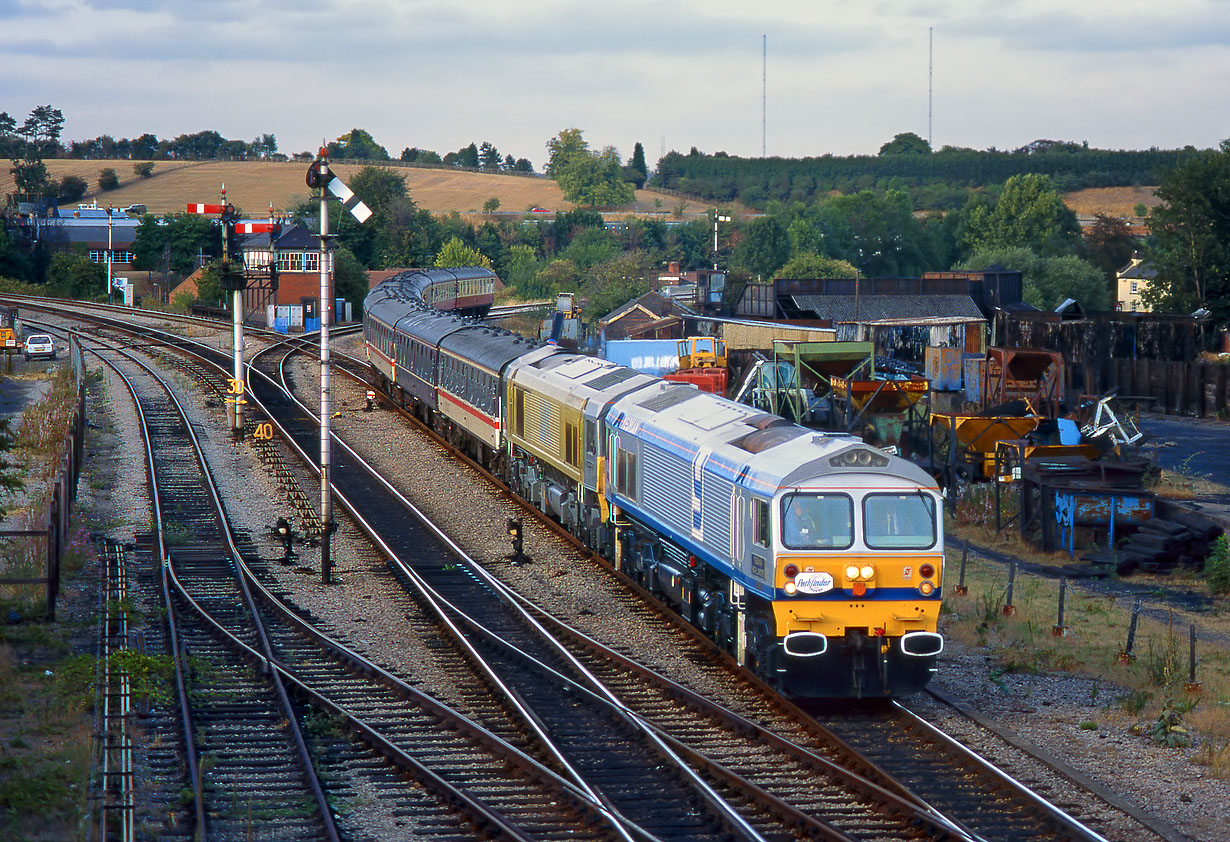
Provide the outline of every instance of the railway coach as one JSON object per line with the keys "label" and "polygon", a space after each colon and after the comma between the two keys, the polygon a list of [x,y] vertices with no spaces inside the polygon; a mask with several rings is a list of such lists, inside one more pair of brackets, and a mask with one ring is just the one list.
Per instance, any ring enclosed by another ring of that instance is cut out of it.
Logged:
{"label": "railway coach", "polygon": [[883,696],[908,693],[928,683],[943,643],[936,627],[941,599],[943,544],[940,498],[933,479],[911,463],[877,450],[848,435],[818,433],[684,384],[670,383],[618,365],[490,328],[425,306],[423,272],[395,276],[372,290],[365,303],[364,324],[369,359],[380,387],[505,481],[513,490],[609,559],[768,681],[799,697]]}

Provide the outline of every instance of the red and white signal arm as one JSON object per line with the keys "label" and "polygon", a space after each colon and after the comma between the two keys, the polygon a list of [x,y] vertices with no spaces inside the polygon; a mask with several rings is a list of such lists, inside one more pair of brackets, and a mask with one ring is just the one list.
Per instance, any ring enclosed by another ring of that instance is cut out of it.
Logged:
{"label": "red and white signal arm", "polygon": [[189,203],[187,206],[187,212],[197,214],[221,214],[225,211],[225,206],[221,204],[215,204]]}

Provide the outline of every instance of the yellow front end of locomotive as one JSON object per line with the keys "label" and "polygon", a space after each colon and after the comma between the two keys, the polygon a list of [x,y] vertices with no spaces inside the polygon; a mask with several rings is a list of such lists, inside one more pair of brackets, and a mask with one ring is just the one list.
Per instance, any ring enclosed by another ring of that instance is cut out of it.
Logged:
{"label": "yellow front end of locomotive", "polygon": [[796,555],[778,557],[776,582],[777,594],[773,607],[777,636],[782,637],[793,632],[811,632],[839,638],[854,629],[876,636],[898,637],[909,632],[936,631],[941,602],[942,553],[889,555],[888,554]]}

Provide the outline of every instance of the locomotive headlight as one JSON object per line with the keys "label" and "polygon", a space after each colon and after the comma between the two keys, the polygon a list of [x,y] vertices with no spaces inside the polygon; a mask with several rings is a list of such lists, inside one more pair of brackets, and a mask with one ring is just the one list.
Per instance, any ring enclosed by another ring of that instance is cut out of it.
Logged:
{"label": "locomotive headlight", "polygon": [[919,584],[918,588],[919,594],[925,597],[930,596],[935,592],[935,586],[931,581],[925,580]]}
{"label": "locomotive headlight", "polygon": [[852,565],[846,568],[845,571],[846,577],[849,579],[857,579],[859,575],[859,567]]}
{"label": "locomotive headlight", "polygon": [[859,573],[863,579],[872,579],[875,573],[875,569],[870,565],[865,565],[860,568]]}
{"label": "locomotive headlight", "polygon": [[787,595],[793,595],[796,593],[797,589],[795,582],[791,581],[787,581],[784,586],[784,590]]}

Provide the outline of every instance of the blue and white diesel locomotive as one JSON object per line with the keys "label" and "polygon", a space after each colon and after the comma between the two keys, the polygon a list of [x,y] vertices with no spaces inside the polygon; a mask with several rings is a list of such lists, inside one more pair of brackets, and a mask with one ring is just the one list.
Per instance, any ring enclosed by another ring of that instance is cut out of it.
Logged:
{"label": "blue and white diesel locomotive", "polygon": [[936,628],[941,600],[943,553],[941,502],[934,479],[912,463],[881,452],[850,436],[816,432],[684,384],[666,381],[596,358],[533,341],[428,307],[422,293],[443,270],[404,272],[375,287],[365,301],[364,326],[368,357],[380,388],[506,482],[510,487],[676,610],[763,678],[797,697],[892,696],[922,688],[932,675],[943,641]]}

